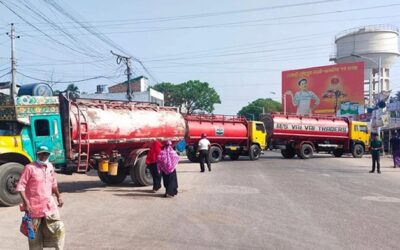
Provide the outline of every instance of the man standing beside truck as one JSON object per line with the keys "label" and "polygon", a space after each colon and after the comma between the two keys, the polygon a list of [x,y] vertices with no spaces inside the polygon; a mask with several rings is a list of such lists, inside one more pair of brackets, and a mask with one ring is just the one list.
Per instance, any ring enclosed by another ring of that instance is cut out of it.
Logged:
{"label": "man standing beside truck", "polygon": [[379,174],[381,173],[380,168],[380,151],[383,149],[381,140],[379,140],[379,136],[378,134],[374,134],[371,142],[371,146],[372,164],[372,170],[368,173],[374,173],[375,169],[375,165],[377,165],[377,173]]}
{"label": "man standing beside truck", "polygon": [[197,151],[197,153],[199,153],[200,162],[200,166],[201,172],[204,172],[205,170],[204,164],[206,161],[208,169],[210,172],[211,170],[211,164],[209,154],[211,146],[211,144],[207,137],[205,133],[202,133],[201,138],[201,139],[198,144]]}
{"label": "man standing beside truck", "polygon": [[[32,223],[35,233],[34,239],[29,239],[29,249],[42,249],[45,247],[52,247],[56,249],[63,249],[65,233],[64,225],[61,220],[57,206],[62,207],[63,205],[63,201],[59,192],[53,165],[48,161],[50,154],[50,152],[47,146],[40,146],[37,151],[37,159],[36,161],[25,166],[16,189],[16,190],[20,192],[23,202],[20,209],[24,211],[32,218]],[[57,197],[57,205],[54,199],[53,194]]]}

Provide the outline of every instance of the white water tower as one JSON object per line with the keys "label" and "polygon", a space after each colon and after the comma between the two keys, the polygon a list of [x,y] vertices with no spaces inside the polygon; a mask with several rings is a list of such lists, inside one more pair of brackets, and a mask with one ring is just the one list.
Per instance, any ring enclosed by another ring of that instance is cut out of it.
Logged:
{"label": "white water tower", "polygon": [[389,69],[395,62],[399,54],[398,42],[399,34],[399,30],[396,26],[382,25],[376,25],[372,26],[367,26],[343,31],[335,36],[335,54],[329,59],[338,63],[347,63],[361,61],[365,62],[364,83],[364,96],[368,102],[368,106],[372,106],[372,100],[373,94],[376,94],[382,91],[390,90],[389,79]]}

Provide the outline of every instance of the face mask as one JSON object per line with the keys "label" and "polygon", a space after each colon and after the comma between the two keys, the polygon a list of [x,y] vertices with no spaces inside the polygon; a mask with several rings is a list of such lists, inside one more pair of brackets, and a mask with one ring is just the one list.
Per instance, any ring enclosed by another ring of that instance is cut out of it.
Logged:
{"label": "face mask", "polygon": [[41,164],[42,165],[47,165],[49,162],[48,158],[46,161],[42,161],[38,159],[37,158],[37,163]]}

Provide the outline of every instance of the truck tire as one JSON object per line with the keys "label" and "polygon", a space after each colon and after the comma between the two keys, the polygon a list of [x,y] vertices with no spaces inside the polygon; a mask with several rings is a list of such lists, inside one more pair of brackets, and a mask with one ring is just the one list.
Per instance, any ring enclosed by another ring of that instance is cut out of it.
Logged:
{"label": "truck tire", "polygon": [[257,145],[253,145],[250,147],[249,156],[250,160],[258,160],[261,154],[261,150],[259,146]]}
{"label": "truck tire", "polygon": [[355,144],[353,147],[352,154],[354,158],[361,158],[363,156],[364,152],[364,147],[360,144]]}
{"label": "truck tire", "polygon": [[284,158],[289,159],[290,159],[294,158],[295,154],[296,154],[294,150],[292,149],[281,149],[281,154]]}
{"label": "truck tire", "polygon": [[0,166],[0,204],[7,206],[13,206],[18,204],[21,202],[21,198],[19,194],[15,189],[24,168],[22,164],[15,162],[10,162],[4,164]]}
{"label": "truck tire", "polygon": [[210,159],[211,163],[216,163],[220,161],[221,161],[221,160],[223,156],[222,151],[219,147],[215,146],[211,146],[209,154]]}
{"label": "truck tire", "polygon": [[120,162],[118,167],[118,171],[117,176],[113,176],[109,175],[108,174],[107,172],[103,172],[97,171],[100,179],[103,183],[110,185],[116,185],[121,183],[126,179],[127,175],[125,172],[125,170],[123,167],[121,162]]}
{"label": "truck tire", "polygon": [[189,161],[194,162],[199,162],[199,158],[196,156],[196,152],[194,151],[190,151],[192,152],[187,151],[187,157]]}
{"label": "truck tire", "polygon": [[333,151],[333,155],[336,157],[341,157],[343,154],[343,149],[336,149]]}
{"label": "truck tire", "polygon": [[139,157],[134,167],[135,177],[135,181],[140,185],[145,186],[152,185],[153,183],[152,175],[151,174],[150,170],[147,166],[145,162],[146,156],[142,156],[140,157]]}
{"label": "truck tire", "polygon": [[313,155],[313,147],[309,144],[306,143],[302,145],[299,151],[298,156],[302,159],[308,159],[312,157]]}
{"label": "truck tire", "polygon": [[240,156],[239,154],[230,154],[229,156],[232,161],[238,160]]}

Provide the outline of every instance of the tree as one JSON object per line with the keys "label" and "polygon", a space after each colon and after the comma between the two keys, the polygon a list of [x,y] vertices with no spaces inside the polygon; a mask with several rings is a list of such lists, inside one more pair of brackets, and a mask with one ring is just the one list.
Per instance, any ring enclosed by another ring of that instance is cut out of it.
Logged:
{"label": "tree", "polygon": [[164,93],[165,99],[165,105],[170,106],[176,106],[180,108],[184,112],[187,114],[191,114],[196,112],[203,111],[210,113],[214,112],[214,105],[221,102],[220,98],[218,94],[214,88],[210,87],[207,82],[201,82],[197,80],[191,80],[189,81],[175,85],[171,83],[162,83],[158,84],[153,87],[156,90]]}
{"label": "tree", "polygon": [[79,94],[80,94],[79,88],[75,85],[73,84],[69,84],[66,89],[65,91],[68,93],[68,98],[70,99],[74,99],[79,98]]}
{"label": "tree", "polygon": [[279,112],[282,110],[282,106],[280,102],[275,101],[270,98],[262,99],[264,98],[260,98],[250,103],[246,106],[241,109],[238,113],[238,115],[241,115],[253,120],[256,120],[260,119],[260,114],[264,113],[263,112],[267,113],[274,112]]}
{"label": "tree", "polygon": [[180,106],[182,103],[182,99],[180,95],[179,89],[179,85],[175,85],[169,82],[163,82],[157,84],[152,87],[155,90],[160,92],[164,94],[164,104],[167,106]]}
{"label": "tree", "polygon": [[214,88],[210,87],[207,82],[201,82],[197,80],[193,81],[188,81],[179,85],[179,94],[182,99],[182,106],[185,110],[187,114],[191,114],[197,111],[204,111],[210,113],[214,112],[214,105],[221,103],[220,97]]}

